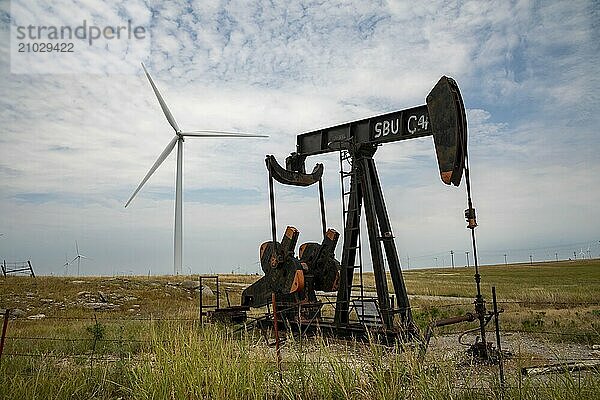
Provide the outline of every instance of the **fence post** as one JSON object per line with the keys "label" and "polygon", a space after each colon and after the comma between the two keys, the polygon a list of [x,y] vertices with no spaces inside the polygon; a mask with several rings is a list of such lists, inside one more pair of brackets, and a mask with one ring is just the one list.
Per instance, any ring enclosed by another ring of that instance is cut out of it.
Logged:
{"label": "fence post", "polygon": [[35,274],[31,264],[30,260],[28,260],[27,263],[30,270],[31,277],[34,277],[35,279]]}
{"label": "fence post", "polygon": [[199,316],[200,322],[200,326],[203,326],[203,291],[202,280],[202,276],[199,276],[199,309],[200,313]]}
{"label": "fence post", "polygon": [[10,313],[10,309],[6,308],[8,309],[5,310],[3,323],[2,334],[0,340],[0,362],[3,351],[5,340],[8,322],[9,317]]}
{"label": "fence post", "polygon": [[276,299],[276,295],[273,291],[272,296],[273,318],[275,341],[277,360],[277,365],[280,375],[280,379],[282,379],[281,372],[281,362],[280,345],[279,336],[278,323],[277,312]]}
{"label": "fence post", "polygon": [[496,339],[498,351],[499,373],[500,380],[500,384],[502,389],[504,388],[504,378],[503,361],[503,357],[500,338],[499,323],[499,314],[497,304],[496,294],[496,290],[495,286],[492,286],[492,297],[494,313]]}
{"label": "fence post", "polygon": [[217,274],[216,279],[216,305],[218,310],[220,307],[220,299],[219,301],[220,294],[219,277]]}

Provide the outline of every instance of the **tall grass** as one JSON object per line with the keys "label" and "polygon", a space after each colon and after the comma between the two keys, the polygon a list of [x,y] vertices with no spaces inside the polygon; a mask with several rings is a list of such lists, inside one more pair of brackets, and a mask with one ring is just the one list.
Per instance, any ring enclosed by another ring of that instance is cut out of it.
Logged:
{"label": "tall grass", "polygon": [[[290,336],[282,349],[282,365],[278,367],[275,351],[259,334],[235,334],[225,326],[194,326],[171,323],[149,323],[144,334],[150,338],[150,344],[136,353],[121,353],[115,348],[106,348],[92,364],[88,357],[71,357],[45,350],[46,357],[18,357],[4,356],[0,368],[0,398],[5,399],[206,399],[479,399],[502,398],[495,367],[485,366],[466,367],[457,365],[457,360],[430,360],[420,363],[416,352],[399,344],[393,347],[384,347],[374,343],[343,342],[322,337],[296,339]],[[600,399],[600,384],[596,374],[573,375],[565,373],[538,379],[519,376],[517,367],[508,371],[507,385],[503,393],[505,399]]]}

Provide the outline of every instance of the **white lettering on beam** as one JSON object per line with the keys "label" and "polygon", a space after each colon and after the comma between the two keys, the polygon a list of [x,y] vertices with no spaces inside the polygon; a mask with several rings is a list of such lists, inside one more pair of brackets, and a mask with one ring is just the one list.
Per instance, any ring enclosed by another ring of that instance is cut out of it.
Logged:
{"label": "white lettering on beam", "polygon": [[422,130],[427,130],[429,122],[427,115],[421,115],[418,117],[415,115],[411,115],[407,121],[407,130],[409,134],[415,134],[419,130],[424,131]]}
{"label": "white lettering on beam", "polygon": [[394,134],[394,135],[399,133],[400,123],[400,118],[396,118],[391,120],[386,120],[376,123],[374,129],[375,132],[374,137],[375,139],[383,136],[384,137],[390,134]]}
{"label": "white lettering on beam", "polygon": [[414,115],[412,115],[408,118],[407,129],[410,134],[414,134],[416,131],[416,127],[411,128],[411,121],[414,120],[416,121],[417,119],[418,118]]}

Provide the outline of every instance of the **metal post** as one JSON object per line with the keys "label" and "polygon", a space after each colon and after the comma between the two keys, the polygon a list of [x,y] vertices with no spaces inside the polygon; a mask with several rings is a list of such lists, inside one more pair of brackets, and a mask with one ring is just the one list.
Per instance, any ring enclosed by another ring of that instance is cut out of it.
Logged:
{"label": "metal post", "polygon": [[503,361],[503,357],[500,338],[499,321],[499,316],[497,304],[496,293],[496,289],[494,285],[492,288],[492,296],[494,313],[495,323],[496,341],[498,352],[499,369],[500,383],[502,389],[504,386],[504,376]]}
{"label": "metal post", "polygon": [[4,316],[2,332],[2,335],[0,339],[0,361],[2,355],[5,341],[7,328],[9,316],[10,316],[10,309],[7,308],[5,311]]}
{"label": "metal post", "polygon": [[319,179],[319,186],[318,184],[319,196],[320,204],[321,220],[323,233],[323,237],[325,237],[327,228],[326,227],[326,217],[325,212],[324,195],[322,179]]}
{"label": "metal post", "polygon": [[280,344],[279,339],[278,320],[277,315],[276,296],[274,292],[272,294],[273,320],[275,338],[275,342],[277,358],[277,365],[280,372],[281,374],[281,363]]}
{"label": "metal post", "polygon": [[93,339],[93,343],[90,358],[90,374],[92,373],[93,363],[96,346],[99,339],[101,339],[99,325],[96,314],[94,312],[94,322]]}
{"label": "metal post", "polygon": [[[269,181],[269,192],[271,220],[272,239],[273,245],[273,252],[277,251],[276,250],[277,237],[276,236],[276,219],[275,208],[274,197],[273,178],[271,169],[268,163],[267,164],[269,175],[268,177]],[[275,256],[275,253],[272,254]]]}
{"label": "metal post", "polygon": [[481,354],[483,359],[488,359],[487,346],[486,340],[485,325],[485,316],[486,312],[485,301],[481,293],[481,287],[480,285],[481,277],[479,273],[479,266],[477,254],[477,250],[475,238],[474,227],[471,230],[472,245],[475,271],[474,280],[475,278],[476,286],[477,293],[475,301],[475,308],[479,322],[480,328],[479,326],[481,341],[481,347],[483,354]]}
{"label": "metal post", "polygon": [[217,276],[216,274],[216,308],[219,309],[220,307],[220,303],[219,299],[220,295],[219,278],[218,274]]}
{"label": "metal post", "polygon": [[203,291],[202,280],[202,276],[200,276],[198,277],[199,281],[199,308],[200,312],[199,315],[200,325],[203,326]]}
{"label": "metal post", "polygon": [[471,267],[470,266],[469,259],[469,251],[465,251],[466,256],[467,268]]}

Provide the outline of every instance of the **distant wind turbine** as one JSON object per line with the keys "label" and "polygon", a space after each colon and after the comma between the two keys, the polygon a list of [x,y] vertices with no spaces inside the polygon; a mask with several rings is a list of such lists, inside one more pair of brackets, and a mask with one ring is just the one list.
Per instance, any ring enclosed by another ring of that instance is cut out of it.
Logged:
{"label": "distant wind turbine", "polygon": [[67,276],[69,263],[67,256],[67,254],[65,254],[65,264],[64,262],[63,267],[65,272],[64,275]]}
{"label": "distant wind turbine", "polygon": [[80,263],[81,259],[87,259],[89,258],[85,256],[80,253],[79,250],[77,240],[76,243],[76,250],[77,254],[76,257],[70,262],[73,263],[76,259],[77,261],[77,276],[81,275],[80,274]]}
{"label": "distant wind turbine", "polygon": [[179,127],[150,75],[142,63],[145,74],[149,81],[167,120],[175,132],[175,135],[165,148],[131,196],[125,205],[127,207],[146,182],[177,145],[176,189],[175,208],[174,239],[174,273],[179,275],[182,271],[182,238],[183,234],[182,225],[182,201],[183,195],[182,191],[183,181],[183,147],[184,137],[219,137],[223,138],[252,137],[269,137],[265,135],[206,130],[188,131],[182,131]]}
{"label": "distant wind turbine", "polygon": [[586,251],[587,255],[588,255],[588,259],[589,259],[593,258],[591,256],[591,242],[588,246],[588,247]]}

